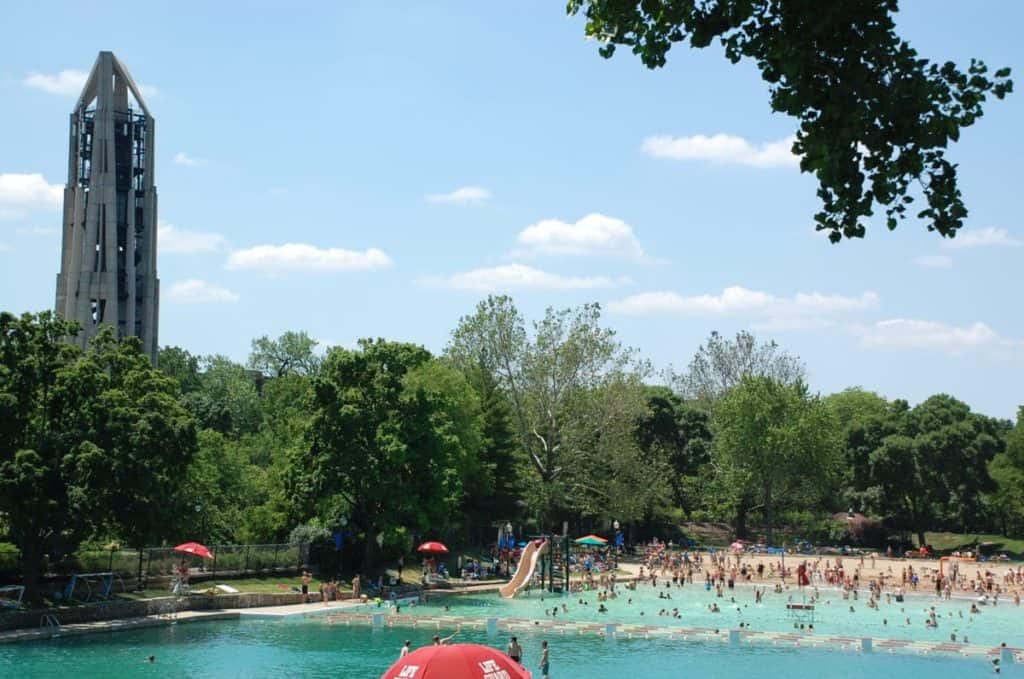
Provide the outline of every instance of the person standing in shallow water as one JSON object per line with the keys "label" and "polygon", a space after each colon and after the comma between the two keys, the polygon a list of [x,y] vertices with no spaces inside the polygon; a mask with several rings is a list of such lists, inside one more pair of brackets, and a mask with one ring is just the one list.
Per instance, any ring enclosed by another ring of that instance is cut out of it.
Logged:
{"label": "person standing in shallow water", "polygon": [[541,671],[541,675],[544,679],[550,677],[549,670],[549,654],[548,643],[546,640],[542,642],[542,649],[540,663],[539,667]]}
{"label": "person standing in shallow water", "polygon": [[517,663],[521,663],[522,649],[517,640],[517,637],[513,636],[511,638],[507,648],[507,654]]}

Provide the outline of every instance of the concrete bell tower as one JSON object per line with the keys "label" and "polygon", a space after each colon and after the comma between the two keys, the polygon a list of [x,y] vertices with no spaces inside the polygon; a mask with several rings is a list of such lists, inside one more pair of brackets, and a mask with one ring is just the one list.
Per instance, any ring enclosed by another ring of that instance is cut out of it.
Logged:
{"label": "concrete bell tower", "polygon": [[112,52],[100,52],[70,119],[68,179],[64,192],[61,267],[56,286],[56,312],[63,318],[76,321],[83,327],[75,341],[84,348],[103,323],[114,327],[118,337],[136,336],[142,339],[143,350],[155,364],[158,345],[159,287],[156,265],[157,235],[157,197],[154,181],[155,122],[130,74]]}

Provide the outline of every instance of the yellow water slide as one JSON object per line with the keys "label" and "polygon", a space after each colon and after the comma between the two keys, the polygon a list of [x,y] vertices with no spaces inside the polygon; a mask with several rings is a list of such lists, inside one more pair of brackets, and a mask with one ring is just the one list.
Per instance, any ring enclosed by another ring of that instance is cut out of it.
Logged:
{"label": "yellow water slide", "polygon": [[522,554],[516,571],[511,580],[499,589],[500,595],[504,598],[512,598],[525,586],[530,582],[542,555],[546,553],[549,547],[548,540],[539,542],[530,540]]}

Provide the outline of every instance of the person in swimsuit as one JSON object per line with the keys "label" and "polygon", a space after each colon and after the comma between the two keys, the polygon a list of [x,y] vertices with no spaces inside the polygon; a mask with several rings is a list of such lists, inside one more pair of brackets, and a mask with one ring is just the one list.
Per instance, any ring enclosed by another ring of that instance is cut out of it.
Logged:
{"label": "person in swimsuit", "polygon": [[545,679],[549,677],[549,655],[548,642],[543,640],[542,645],[542,652],[539,666],[543,677]]}
{"label": "person in swimsuit", "polygon": [[517,637],[513,636],[511,638],[507,648],[507,654],[517,663],[521,664],[522,650],[521,646],[518,644]]}

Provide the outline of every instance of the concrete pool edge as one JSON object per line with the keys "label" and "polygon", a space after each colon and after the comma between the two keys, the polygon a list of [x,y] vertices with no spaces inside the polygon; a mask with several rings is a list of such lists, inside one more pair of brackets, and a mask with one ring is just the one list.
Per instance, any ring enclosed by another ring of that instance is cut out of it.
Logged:
{"label": "concrete pool edge", "polygon": [[36,629],[19,629],[0,632],[0,644],[10,644],[84,635],[106,633],[197,622],[232,620],[238,620],[240,616],[238,611],[183,611],[178,613],[154,615],[77,623],[42,626]]}
{"label": "concrete pool edge", "polygon": [[331,625],[423,628],[438,630],[455,626],[485,631],[489,634],[540,631],[552,634],[593,634],[610,640],[659,638],[683,642],[694,641],[714,641],[731,645],[752,644],[872,653],[931,655],[954,658],[1000,658],[1003,663],[1024,663],[1024,648],[987,646],[947,642],[930,642],[868,637],[801,634],[782,632],[763,632],[744,629],[679,628],[611,622],[605,623],[539,621],[515,618],[475,618],[459,616],[437,616],[431,617],[338,611],[325,617],[324,622]]}

